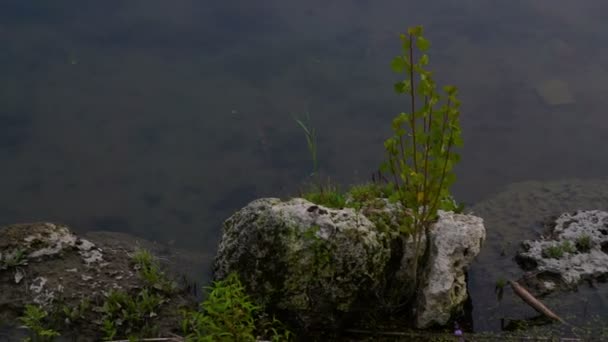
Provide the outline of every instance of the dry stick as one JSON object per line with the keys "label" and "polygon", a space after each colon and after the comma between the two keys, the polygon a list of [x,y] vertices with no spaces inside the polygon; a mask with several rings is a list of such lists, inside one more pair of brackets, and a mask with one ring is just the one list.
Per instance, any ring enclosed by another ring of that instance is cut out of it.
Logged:
{"label": "dry stick", "polygon": [[509,284],[510,284],[514,292],[525,302],[533,308],[538,312],[542,314],[551,319],[556,320],[564,324],[570,325],[553,312],[531,294],[522,286],[516,282],[509,280]]}

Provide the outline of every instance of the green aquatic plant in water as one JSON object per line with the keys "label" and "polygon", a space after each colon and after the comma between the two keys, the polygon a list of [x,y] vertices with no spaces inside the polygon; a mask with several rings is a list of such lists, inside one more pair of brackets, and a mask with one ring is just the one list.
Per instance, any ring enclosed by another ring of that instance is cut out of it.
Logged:
{"label": "green aquatic plant in water", "polygon": [[406,96],[409,102],[409,110],[398,114],[392,122],[393,136],[386,140],[384,145],[388,159],[380,168],[392,176],[391,183],[394,188],[390,199],[401,204],[404,209],[405,224],[400,228],[402,233],[413,237],[416,257],[411,268],[417,285],[419,259],[422,253],[422,236],[426,234],[432,222],[436,220],[438,208],[444,203],[450,203],[449,187],[455,182],[454,166],[459,160],[459,156],[453,148],[462,146],[461,131],[459,120],[460,112],[456,86],[446,86],[442,95],[438,90],[431,72],[425,68],[429,63],[428,50],[431,44],[423,35],[423,27],[410,27],[406,33],[400,36],[404,53],[396,57],[392,62],[392,67],[395,72],[405,74],[405,79],[396,83],[394,88],[397,93]]}
{"label": "green aquatic plant in water", "polygon": [[311,126],[310,120],[310,116],[308,112],[307,112],[304,119],[293,118],[303,131],[304,131],[308,149],[311,156],[313,166],[311,175],[312,177],[317,176],[318,172],[317,147],[317,138],[315,128]]}

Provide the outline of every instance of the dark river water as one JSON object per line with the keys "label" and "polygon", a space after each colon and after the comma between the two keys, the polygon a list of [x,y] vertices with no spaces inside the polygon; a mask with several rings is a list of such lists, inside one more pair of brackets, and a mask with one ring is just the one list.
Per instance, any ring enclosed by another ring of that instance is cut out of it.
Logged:
{"label": "dark river water", "polygon": [[[497,257],[498,245],[508,239],[512,246],[536,234],[530,225],[564,209],[608,209],[602,178],[608,171],[608,34],[606,1],[535,0],[491,1],[318,0],[298,1],[272,0],[182,0],[48,1],[2,0],[0,10],[0,224],[41,220],[67,223],[77,231],[105,230],[123,232],[212,254],[217,244],[223,219],[256,197],[297,195],[312,168],[304,136],[292,117],[308,112],[318,135],[319,162],[322,173],[343,186],[368,180],[383,159],[383,142],[390,134],[390,120],[407,105],[392,89],[398,77],[390,70],[390,59],[401,51],[398,34],[413,25],[423,24],[432,44],[430,66],[438,82],[456,84],[460,91],[464,145],[453,192],[457,199],[472,206],[487,221],[488,246],[471,271],[474,322],[478,330],[498,330],[492,293],[498,270],[509,270],[509,277],[519,271],[510,258]],[[589,292],[587,311],[607,315],[608,304],[595,304],[594,296],[607,297],[605,288]],[[573,182],[595,194],[553,196]],[[541,190],[543,201],[534,196],[547,183],[552,191]]]}

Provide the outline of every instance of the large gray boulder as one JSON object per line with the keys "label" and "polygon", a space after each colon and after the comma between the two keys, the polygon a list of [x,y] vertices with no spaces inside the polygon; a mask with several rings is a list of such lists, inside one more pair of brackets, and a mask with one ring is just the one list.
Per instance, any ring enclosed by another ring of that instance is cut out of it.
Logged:
{"label": "large gray boulder", "polygon": [[561,288],[574,288],[583,279],[591,280],[604,278],[608,276],[608,212],[596,210],[578,211],[572,213],[564,213],[556,219],[551,232],[537,240],[527,240],[523,242],[524,250],[518,254],[517,259],[520,264],[535,274],[539,281],[535,283],[538,292],[542,294]]}
{"label": "large gray boulder", "polygon": [[416,327],[425,328],[435,325],[445,325],[451,319],[452,315],[461,311],[467,298],[466,272],[474,259],[479,253],[486,235],[483,219],[470,215],[457,214],[450,212],[438,211],[439,219],[429,231],[429,257],[425,269],[426,275],[421,284],[417,299],[416,312]]}
{"label": "large gray boulder", "polygon": [[[411,271],[414,255],[412,238],[397,234],[397,219],[404,211],[389,203],[374,209],[364,208],[358,211],[349,208],[329,209],[299,198],[284,201],[274,198],[265,198],[253,201],[226,220],[222,237],[215,263],[215,276],[219,279],[226,277],[230,272],[237,272],[253,298],[274,312],[286,313],[283,317],[303,329],[337,327],[343,317],[364,307],[366,312],[380,312],[400,307],[407,302],[414,303],[420,316],[417,325],[423,327],[433,324],[445,324],[455,312],[461,309],[467,297],[466,293],[465,272],[480,249],[485,236],[482,219],[474,216],[440,212],[439,221],[430,228],[429,263],[421,266],[423,277],[422,288],[416,289]],[[428,243],[422,238],[422,252]],[[421,297],[417,300],[411,300],[417,292]]]}
{"label": "large gray boulder", "polygon": [[271,310],[287,312],[286,319],[304,329],[336,326],[342,317],[356,306],[358,300],[369,296],[379,283],[390,253],[386,234],[377,231],[374,224],[363,215],[351,209],[335,210],[316,205],[304,199],[296,198],[285,202],[275,198],[263,198],[252,202],[226,220],[215,264],[215,276],[222,279],[231,272],[236,271],[254,299]]}

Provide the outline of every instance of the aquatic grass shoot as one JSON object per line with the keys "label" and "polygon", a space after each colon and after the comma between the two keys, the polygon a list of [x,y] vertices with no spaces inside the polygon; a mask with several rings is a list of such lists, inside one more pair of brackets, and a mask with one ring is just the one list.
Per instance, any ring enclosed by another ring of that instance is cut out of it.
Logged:
{"label": "aquatic grass shoot", "polygon": [[310,119],[310,114],[306,111],[304,119],[299,119],[294,116],[294,119],[298,125],[304,131],[308,149],[311,156],[312,164],[312,172],[310,176],[313,177],[317,175],[318,173],[317,145],[317,137],[315,128],[311,126]]}

